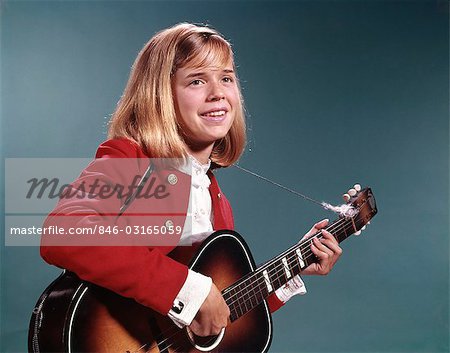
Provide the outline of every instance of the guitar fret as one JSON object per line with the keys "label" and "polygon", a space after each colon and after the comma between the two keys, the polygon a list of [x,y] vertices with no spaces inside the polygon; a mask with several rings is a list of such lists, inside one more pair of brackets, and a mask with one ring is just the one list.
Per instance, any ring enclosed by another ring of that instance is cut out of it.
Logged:
{"label": "guitar fret", "polygon": [[289,253],[288,258],[288,263],[291,270],[292,277],[300,273],[301,269],[298,262],[296,253],[293,251]]}
{"label": "guitar fret", "polygon": [[236,309],[236,313],[237,312],[239,317],[241,317],[244,313],[241,306],[238,304]]}
{"label": "guitar fret", "polygon": [[240,317],[241,316],[242,316],[244,312],[242,309],[241,302],[242,299],[240,294],[241,292],[239,286],[240,288],[240,284],[238,287],[238,291],[236,295],[237,297],[237,299],[235,299],[235,304],[236,310]]}
{"label": "guitar fret", "polygon": [[276,288],[279,288],[286,283],[287,279],[286,273],[285,272],[284,265],[282,259],[281,259],[279,260],[278,260],[274,267],[275,268],[274,273],[274,274],[276,277]]}
{"label": "guitar fret", "polygon": [[257,295],[257,291],[254,285],[253,287],[252,285],[250,298],[251,308],[253,308],[258,305]]}
{"label": "guitar fret", "polygon": [[[338,241],[340,242],[347,238],[350,235],[347,232],[347,225],[344,225],[342,232],[338,235]],[[340,240],[342,234],[343,236],[342,240],[341,238]]]}
{"label": "guitar fret", "polygon": [[231,321],[235,321],[239,317],[235,308],[234,305],[231,307],[230,308],[230,319]]}
{"label": "guitar fret", "polygon": [[230,317],[232,321],[233,321],[240,317],[239,310],[239,304],[237,299],[239,298],[239,293],[238,289],[239,285],[237,286],[232,288],[226,293],[224,295],[225,300],[230,309]]}
{"label": "guitar fret", "polygon": [[300,265],[298,260],[297,249],[290,251],[286,256],[286,261],[283,261],[283,265],[288,267],[290,276],[288,276],[286,271],[286,279],[285,277],[286,282],[292,278],[294,276],[300,273],[301,269]]}
{"label": "guitar fret", "polygon": [[284,269],[284,265],[282,261],[282,260],[277,262],[275,267],[274,274],[276,276],[276,280],[273,281],[276,282],[276,288],[279,288],[287,282],[287,277]]}
{"label": "guitar fret", "polygon": [[260,303],[261,303],[265,296],[264,291],[264,286],[260,281],[255,289],[255,302],[254,306],[256,306]]}
{"label": "guitar fret", "polygon": [[[312,263],[316,262],[317,257],[310,251],[304,258],[305,268],[312,264]],[[311,244],[311,242],[310,242],[307,244]]]}
{"label": "guitar fret", "polygon": [[246,312],[250,311],[254,306],[253,302],[254,296],[253,291],[253,287],[252,285],[251,293],[249,292],[247,297],[246,304]]}
{"label": "guitar fret", "polygon": [[261,303],[269,294],[266,285],[265,278],[257,275],[256,280],[247,279],[230,290],[226,294],[226,301],[230,308],[230,319],[233,321],[240,317]]}
{"label": "guitar fret", "polygon": [[246,293],[246,285],[245,287],[246,282],[244,282],[240,284],[239,289],[238,303],[239,309],[240,307],[241,315],[242,315],[246,312],[244,306],[245,308],[245,301],[244,297]]}
{"label": "guitar fret", "polygon": [[243,302],[245,309],[246,312],[250,311],[249,310],[247,306],[247,304],[250,298],[248,290],[246,290],[243,295],[242,298],[243,298]]}

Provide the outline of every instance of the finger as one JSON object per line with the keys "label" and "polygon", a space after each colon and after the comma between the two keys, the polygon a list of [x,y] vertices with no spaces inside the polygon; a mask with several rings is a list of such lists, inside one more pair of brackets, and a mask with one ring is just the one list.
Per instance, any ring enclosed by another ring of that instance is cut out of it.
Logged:
{"label": "finger", "polygon": [[316,257],[317,257],[319,261],[318,262],[316,268],[317,274],[324,275],[328,274],[330,272],[331,268],[333,265],[332,254],[330,254],[330,250],[323,246],[317,238],[314,238],[314,244],[311,244],[311,249]]}
{"label": "finger", "polygon": [[322,235],[327,239],[329,239],[335,243],[335,244],[339,244],[338,243],[337,239],[333,236],[333,234],[328,231],[324,229],[322,231]]}
{"label": "finger", "polygon": [[329,221],[329,219],[324,219],[320,221],[316,223],[315,223],[312,229],[314,229],[319,230],[323,228],[327,225],[328,225]]}
{"label": "finger", "polygon": [[333,263],[337,261],[337,260],[341,255],[343,251],[339,244],[332,234],[328,232],[324,231],[323,232],[324,238],[320,240],[322,243],[327,246],[327,248],[331,250],[332,251]]}
{"label": "finger", "polygon": [[302,240],[309,238],[315,234],[321,229],[328,225],[329,221],[329,219],[324,219],[314,224],[314,226],[303,236]]}
{"label": "finger", "polygon": [[330,251],[335,252],[339,251],[340,248],[338,244],[334,239],[326,238],[325,237],[319,240],[321,244],[323,244],[326,248],[332,250]]}
{"label": "finger", "polygon": [[321,259],[327,259],[332,256],[333,256],[334,252],[328,247],[324,244],[323,245],[322,240],[317,239],[319,238],[314,238],[313,240],[314,244],[321,254],[320,253],[318,257]]}
{"label": "finger", "polygon": [[321,242],[333,250],[339,251],[340,249],[339,244],[335,237],[330,233],[328,231],[322,230],[322,233],[323,237],[321,240]]}
{"label": "finger", "polygon": [[202,326],[195,322],[193,322],[189,327],[193,333],[197,336],[202,337],[208,336],[210,335],[209,330],[206,329],[202,327]]}
{"label": "finger", "polygon": [[319,259],[319,263],[323,263],[326,258],[328,258],[329,255],[325,252],[320,249],[321,248],[323,248],[323,245],[315,238],[314,238],[310,246],[311,250],[315,256]]}

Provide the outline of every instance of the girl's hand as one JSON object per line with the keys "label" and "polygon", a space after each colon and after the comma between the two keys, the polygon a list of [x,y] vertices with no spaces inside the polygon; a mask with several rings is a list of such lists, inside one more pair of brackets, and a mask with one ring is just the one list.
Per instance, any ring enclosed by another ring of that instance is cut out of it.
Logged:
{"label": "girl's hand", "polygon": [[333,235],[324,229],[328,224],[328,219],[324,219],[314,225],[308,233],[306,233],[302,240],[309,238],[315,235],[318,231],[322,230],[323,239],[314,238],[311,243],[311,251],[315,254],[320,261],[312,264],[302,271],[301,274],[310,275],[326,275],[330,272],[334,265],[342,254],[342,250]]}
{"label": "girl's hand", "polygon": [[[312,251],[318,258],[320,262],[312,264],[300,273],[308,275],[325,275],[329,273],[342,254],[342,250],[339,246],[339,244],[332,234],[325,230],[323,230],[328,224],[328,218],[315,224],[311,229],[302,239],[303,240],[311,237],[322,230],[323,237],[320,241],[316,238],[312,239],[311,248]],[[346,203],[361,190],[360,184],[356,184],[343,195],[343,198]],[[363,226],[361,230],[354,234],[358,235],[367,227]]]}
{"label": "girl's hand", "polygon": [[221,329],[227,326],[230,311],[221,294],[213,282],[210,292],[200,308],[197,314],[189,327],[194,334],[198,336],[208,336],[217,335],[220,333]]}

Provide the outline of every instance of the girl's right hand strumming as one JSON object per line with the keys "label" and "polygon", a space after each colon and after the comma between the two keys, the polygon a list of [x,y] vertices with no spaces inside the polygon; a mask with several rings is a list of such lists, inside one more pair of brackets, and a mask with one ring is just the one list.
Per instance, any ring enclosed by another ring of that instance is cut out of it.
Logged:
{"label": "girl's right hand strumming", "polygon": [[217,335],[220,333],[221,329],[227,326],[229,315],[230,317],[230,311],[220,292],[213,282],[210,292],[200,308],[197,314],[189,327],[194,334],[198,336],[208,336]]}

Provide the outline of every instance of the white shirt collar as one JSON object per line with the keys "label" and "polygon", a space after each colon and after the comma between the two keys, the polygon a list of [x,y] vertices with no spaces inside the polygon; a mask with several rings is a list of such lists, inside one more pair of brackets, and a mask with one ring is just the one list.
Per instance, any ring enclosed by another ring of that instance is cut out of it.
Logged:
{"label": "white shirt collar", "polygon": [[188,157],[192,165],[192,171],[195,172],[199,171],[200,173],[205,174],[207,173],[211,165],[211,161],[209,158],[206,164],[203,164],[199,162],[196,158],[189,154]]}
{"label": "white shirt collar", "polygon": [[210,159],[206,164],[201,164],[197,159],[190,155],[189,154],[189,158],[192,170],[192,186],[197,187],[199,187],[208,188],[210,184],[210,180],[207,174],[211,164],[211,163]]}
{"label": "white shirt collar", "polygon": [[187,174],[191,175],[191,183],[193,187],[199,187],[208,188],[210,184],[210,180],[207,173],[211,165],[211,159],[205,164],[200,163],[196,158],[189,154],[184,165],[179,167],[179,170]]}

